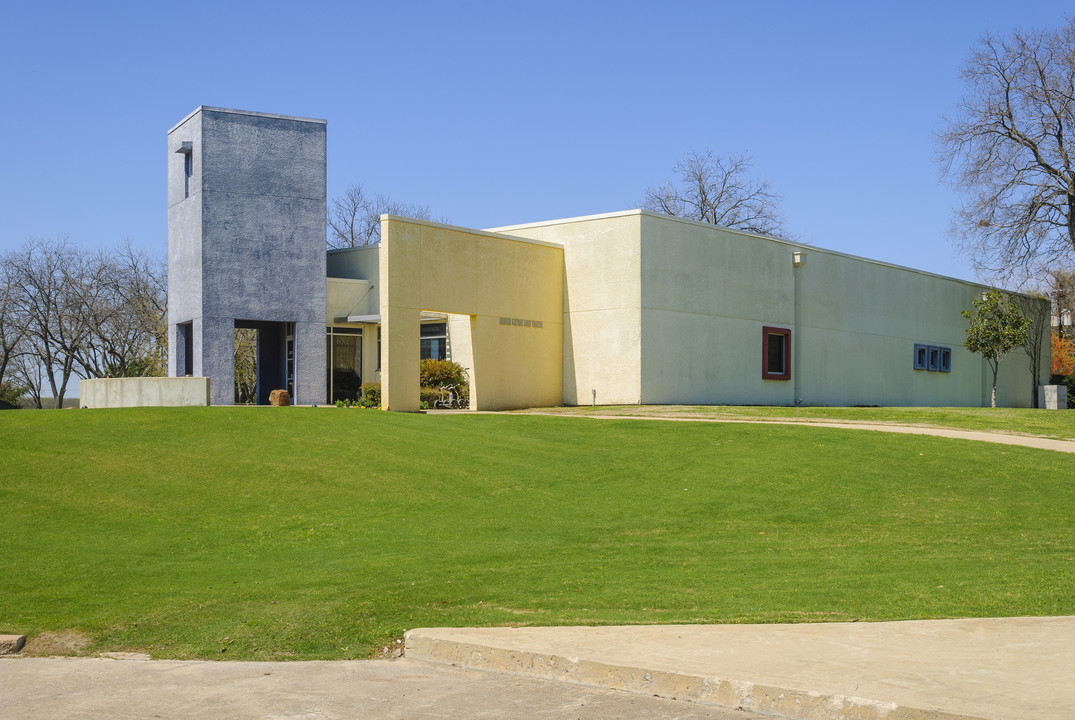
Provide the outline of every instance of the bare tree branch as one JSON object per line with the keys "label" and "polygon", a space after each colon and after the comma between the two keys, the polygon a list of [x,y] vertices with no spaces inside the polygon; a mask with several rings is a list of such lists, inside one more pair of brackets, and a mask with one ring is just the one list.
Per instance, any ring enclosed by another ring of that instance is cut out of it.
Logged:
{"label": "bare tree branch", "polygon": [[1070,131],[1075,119],[1075,18],[1059,29],[1046,31],[1015,31],[1006,37],[984,36],[967,60],[961,73],[967,87],[954,119],[946,120],[946,129],[938,135],[938,157],[946,181],[967,195],[963,204],[955,213],[951,232],[981,275],[992,280],[1021,280],[1041,274],[1042,269],[1057,264],[1069,266],[1075,258],[1075,169],[1072,165]]}
{"label": "bare tree branch", "polygon": [[380,218],[382,214],[392,214],[418,219],[430,220],[431,216],[429,208],[423,205],[401,202],[381,193],[370,197],[360,184],[353,184],[347,188],[343,196],[334,199],[328,219],[328,230],[327,245],[331,249],[377,245],[380,241]]}
{"label": "bare tree branch", "polygon": [[97,260],[73,245],[65,237],[55,242],[32,239],[20,250],[9,254],[6,260],[17,284],[14,304],[22,318],[26,352],[33,357],[38,367],[36,371],[29,367],[29,360],[23,364],[25,379],[35,383],[36,394],[40,403],[41,375],[47,378],[57,408],[61,408],[68,383],[77,363],[77,354],[92,332],[92,321],[88,306],[97,290],[94,284],[99,278]]}
{"label": "bare tree branch", "polygon": [[787,236],[779,209],[780,196],[772,192],[768,182],[757,180],[750,175],[753,159],[749,156],[719,156],[706,152],[690,152],[673,167],[679,178],[679,185],[669,181],[660,186],[647,189],[643,203],[645,209],[669,215],[687,218],[735,229],[747,230],[761,234]]}

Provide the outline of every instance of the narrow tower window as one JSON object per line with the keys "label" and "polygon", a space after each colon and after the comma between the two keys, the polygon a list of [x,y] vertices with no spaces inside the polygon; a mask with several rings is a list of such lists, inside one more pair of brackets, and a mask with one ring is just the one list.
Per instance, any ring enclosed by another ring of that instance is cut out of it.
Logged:
{"label": "narrow tower window", "polygon": [[184,199],[189,198],[190,194],[190,184],[193,173],[193,142],[187,141],[182,143],[176,152],[182,154],[184,163],[183,170],[184,195]]}

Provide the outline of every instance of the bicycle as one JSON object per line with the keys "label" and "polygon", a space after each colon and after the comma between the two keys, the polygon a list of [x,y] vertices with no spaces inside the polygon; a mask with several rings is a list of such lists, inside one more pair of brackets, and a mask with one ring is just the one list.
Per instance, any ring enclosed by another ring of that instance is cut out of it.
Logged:
{"label": "bicycle", "polygon": [[434,408],[453,409],[458,409],[461,401],[461,393],[457,393],[458,385],[443,385],[439,387],[440,395],[434,403]]}
{"label": "bicycle", "polygon": [[[433,403],[433,408],[454,409],[469,409],[469,404],[468,394],[463,394],[462,387],[469,387],[469,382],[464,384],[447,384],[439,387],[440,395]],[[463,368],[464,373],[466,374],[469,381],[469,368]]]}

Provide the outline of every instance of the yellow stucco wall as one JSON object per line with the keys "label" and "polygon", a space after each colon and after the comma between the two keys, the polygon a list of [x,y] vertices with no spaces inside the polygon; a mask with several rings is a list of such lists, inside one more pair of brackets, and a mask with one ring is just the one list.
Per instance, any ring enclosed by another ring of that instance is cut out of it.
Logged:
{"label": "yellow stucco wall", "polygon": [[638,404],[642,397],[641,224],[638,211],[499,228],[494,231],[562,245],[564,249],[565,282],[564,289],[564,326],[563,403],[569,405],[604,404]]}
{"label": "yellow stucco wall", "polygon": [[[530,240],[386,215],[381,219],[380,288],[382,332],[382,406],[393,411],[418,411],[419,320],[421,311],[440,312],[469,317],[469,350],[453,347],[453,353],[471,359],[471,409],[498,409],[560,404],[562,396],[563,328],[563,247]],[[452,338],[453,345],[466,341],[465,333],[457,332]],[[456,317],[451,322],[458,328],[463,319]]]}

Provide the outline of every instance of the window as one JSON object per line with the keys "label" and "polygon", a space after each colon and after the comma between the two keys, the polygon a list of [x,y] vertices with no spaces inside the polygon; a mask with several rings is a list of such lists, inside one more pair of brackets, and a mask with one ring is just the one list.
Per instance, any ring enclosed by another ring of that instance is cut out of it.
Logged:
{"label": "window", "polygon": [[930,371],[939,371],[940,365],[940,348],[935,346],[928,346],[928,365],[927,369]]}
{"label": "window", "polygon": [[189,198],[190,194],[190,183],[193,173],[193,142],[189,141],[183,141],[175,152],[183,155],[183,170],[184,198]]}
{"label": "window", "polygon": [[176,327],[177,335],[177,355],[176,372],[177,376],[192,376],[194,355],[193,350],[193,326],[191,321],[184,323],[177,323]]}
{"label": "window", "polygon": [[929,345],[922,343],[914,343],[913,369],[936,372],[951,372],[951,363],[952,353],[949,347]]}
{"label": "window", "polygon": [[446,322],[428,323],[421,325],[420,359],[428,359],[443,360],[447,359],[447,343]]}
{"label": "window", "polygon": [[914,346],[914,370],[928,370],[928,346],[917,343]]}
{"label": "window", "polygon": [[285,372],[286,380],[286,388],[291,398],[295,397],[294,389],[295,361],[295,322],[285,323],[285,346],[286,368]]}
{"label": "window", "polygon": [[328,326],[327,331],[327,399],[330,404],[338,400],[357,400],[361,394],[362,372],[362,330],[358,328]]}
{"label": "window", "polygon": [[940,348],[940,363],[939,372],[951,372],[951,350],[948,348]]}
{"label": "window", "polygon": [[763,330],[763,379],[778,380],[787,380],[791,379],[790,329],[765,326]]}
{"label": "window", "polygon": [[193,166],[192,153],[184,153],[184,196],[185,198],[189,197],[190,183],[193,173]]}

